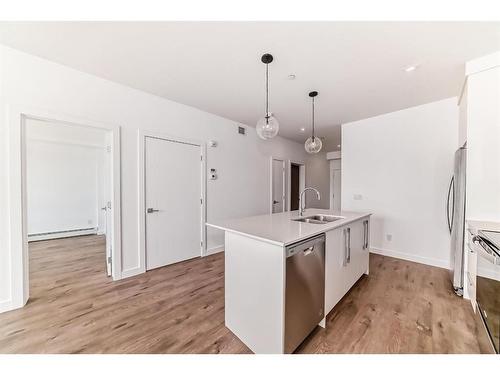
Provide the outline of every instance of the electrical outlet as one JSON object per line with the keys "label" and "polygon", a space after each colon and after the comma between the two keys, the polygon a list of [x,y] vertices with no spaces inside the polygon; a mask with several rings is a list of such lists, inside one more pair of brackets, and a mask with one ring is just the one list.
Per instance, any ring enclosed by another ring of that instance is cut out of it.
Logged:
{"label": "electrical outlet", "polygon": [[91,225],[93,221],[90,219],[88,221],[89,226],[90,225]]}
{"label": "electrical outlet", "polygon": [[387,241],[392,241],[392,234],[386,234],[386,237]]}
{"label": "electrical outlet", "polygon": [[361,194],[354,194],[353,197],[354,200],[362,200],[363,198]]}

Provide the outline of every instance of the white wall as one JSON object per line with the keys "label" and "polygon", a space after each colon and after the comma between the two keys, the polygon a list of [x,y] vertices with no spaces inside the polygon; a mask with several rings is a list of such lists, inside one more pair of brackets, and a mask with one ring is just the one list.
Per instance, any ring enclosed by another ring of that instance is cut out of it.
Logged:
{"label": "white wall", "polygon": [[97,173],[103,169],[105,146],[105,132],[96,130],[76,127],[71,128],[66,125],[61,125],[32,120],[26,120],[27,152],[27,191],[28,235],[93,228],[97,228],[98,224],[99,205],[99,194],[104,194],[103,189],[104,176]]}
{"label": "white wall", "polygon": [[330,171],[329,162],[326,157],[326,151],[322,150],[320,153],[313,155],[308,155],[306,170],[306,187],[315,187],[320,193],[322,200],[318,201],[314,192],[306,191],[306,201],[307,207],[329,209],[330,205],[329,197],[330,191]]}
{"label": "white wall", "polygon": [[[372,213],[371,242],[373,251],[388,255],[443,267],[449,267],[450,239],[447,226],[445,211],[448,184],[453,171],[454,154],[458,143],[458,110],[456,97],[342,125],[342,210],[364,211]],[[392,235],[392,240],[388,240],[387,235]]]}
{"label": "white wall", "polygon": [[[40,58],[1,46],[0,51],[0,101],[0,128],[6,127],[6,112],[8,104],[40,108],[77,117],[121,126],[122,220],[122,271],[133,270],[139,266],[138,247],[138,172],[137,145],[138,129],[146,129],[185,138],[205,141],[218,140],[218,147],[207,149],[207,168],[216,168],[219,179],[207,183],[207,211],[208,221],[221,218],[268,213],[270,197],[269,162],[270,155],[295,160],[304,160],[308,163],[315,159],[306,155],[303,145],[278,137],[270,141],[259,140],[253,127],[247,129],[247,136],[238,135],[236,122],[177,103],[56,64]],[[0,301],[8,299],[10,273],[9,269],[8,210],[1,210],[0,215],[1,245],[0,252]],[[208,230],[208,248],[223,246],[223,235],[220,231]],[[0,167],[5,168],[8,164],[8,146],[6,137],[2,137],[0,148]],[[8,176],[2,171],[4,177],[0,182],[0,203],[5,204],[8,200]]]}

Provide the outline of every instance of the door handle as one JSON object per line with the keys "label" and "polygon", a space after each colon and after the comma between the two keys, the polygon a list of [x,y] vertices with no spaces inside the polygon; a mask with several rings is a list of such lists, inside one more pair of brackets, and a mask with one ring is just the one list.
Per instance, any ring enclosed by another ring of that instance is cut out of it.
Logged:
{"label": "door handle", "polygon": [[279,202],[280,201],[273,200],[273,204],[278,204]]}
{"label": "door handle", "polygon": [[159,209],[147,208],[147,213],[152,213],[161,211]]}
{"label": "door handle", "polygon": [[105,207],[101,207],[101,210],[106,211],[107,209],[106,205]]}
{"label": "door handle", "polygon": [[314,247],[312,246],[308,248],[303,251],[303,255],[306,256],[310,254],[314,251]]}

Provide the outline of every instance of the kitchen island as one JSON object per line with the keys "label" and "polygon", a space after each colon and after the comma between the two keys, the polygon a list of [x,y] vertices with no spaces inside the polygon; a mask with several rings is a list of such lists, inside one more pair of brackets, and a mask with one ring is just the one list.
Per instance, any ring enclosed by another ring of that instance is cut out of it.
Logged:
{"label": "kitchen island", "polygon": [[[287,294],[287,258],[295,244],[307,243],[308,239],[324,244],[324,254],[313,261],[316,267],[321,263],[318,275],[305,275],[308,271],[295,268],[298,280],[294,280],[295,286],[302,287],[301,293],[320,294],[322,301],[321,308],[316,312],[318,324],[325,327],[325,317],[336,304],[363,274],[368,274],[369,240],[370,214],[316,209],[308,209],[303,217],[323,217],[324,223],[313,220],[299,221],[298,211],[264,215],[207,223],[208,226],[225,231],[225,325],[255,353],[286,353],[294,351],[297,344],[288,345],[285,338],[294,327],[288,323],[286,298]],[[306,287],[305,276],[321,277],[322,287]],[[304,256],[313,252],[313,247],[303,250]],[[300,275],[304,271],[304,283],[301,284]],[[294,325],[301,324],[296,319]]]}

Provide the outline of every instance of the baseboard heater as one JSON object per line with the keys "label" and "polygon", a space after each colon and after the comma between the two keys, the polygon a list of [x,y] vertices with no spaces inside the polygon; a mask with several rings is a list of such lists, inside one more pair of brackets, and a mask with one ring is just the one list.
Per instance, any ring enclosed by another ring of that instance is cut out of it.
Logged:
{"label": "baseboard heater", "polygon": [[52,239],[70,237],[86,235],[95,234],[97,233],[97,228],[83,228],[79,229],[75,229],[59,231],[48,232],[40,233],[28,234],[28,242],[31,242]]}

